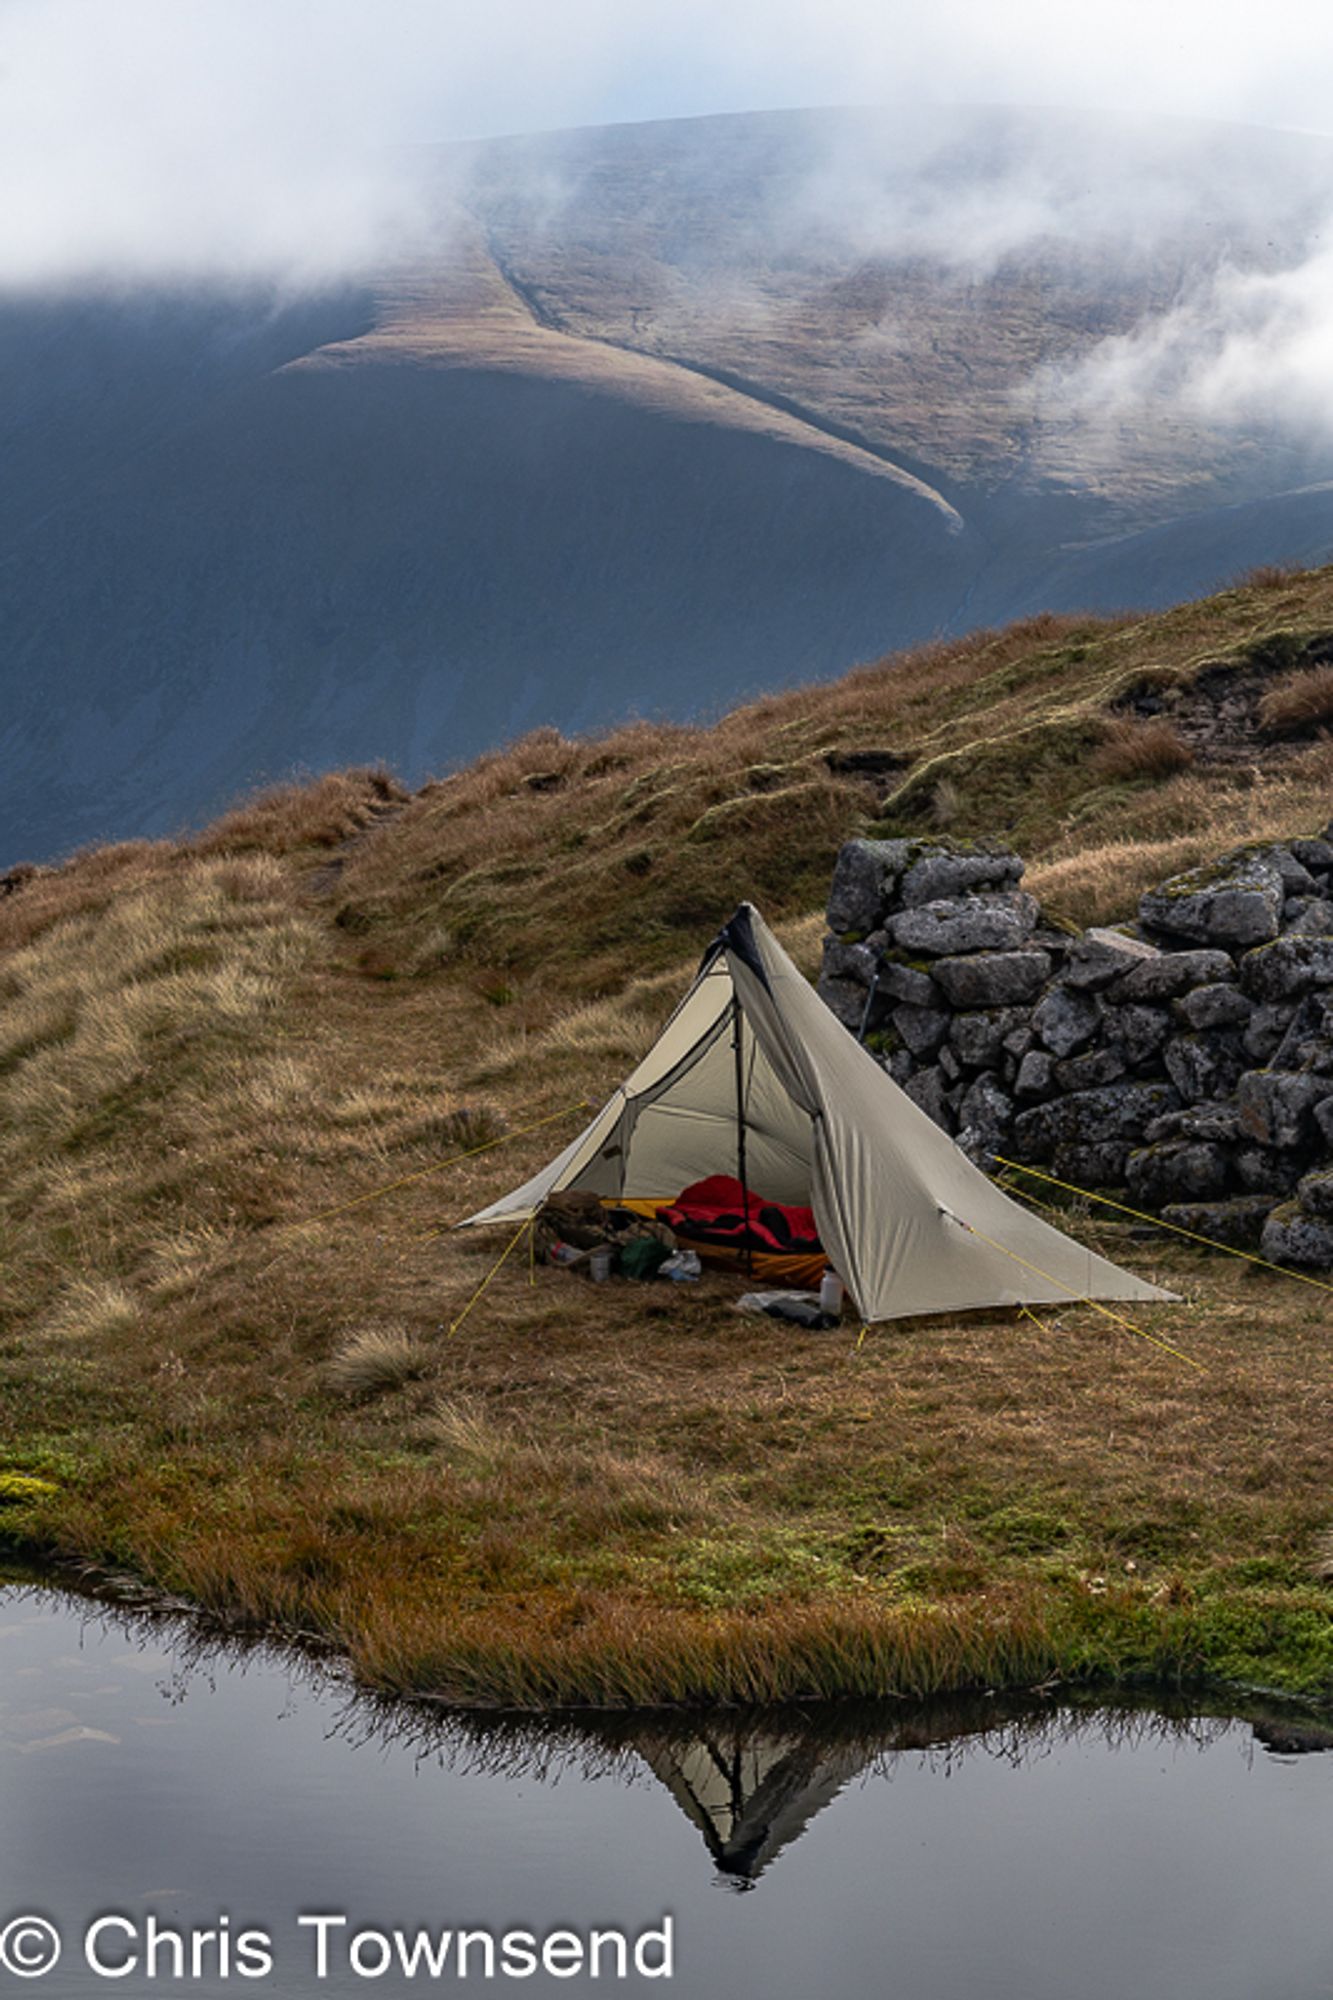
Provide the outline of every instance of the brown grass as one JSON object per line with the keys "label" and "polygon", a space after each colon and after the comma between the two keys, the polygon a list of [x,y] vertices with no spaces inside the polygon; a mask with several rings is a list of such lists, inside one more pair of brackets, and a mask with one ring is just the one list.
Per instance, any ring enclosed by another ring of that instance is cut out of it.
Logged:
{"label": "brown grass", "polygon": [[[811,1337],[733,1312],[734,1286],[593,1286],[513,1255],[455,1334],[448,1333],[504,1245],[446,1226],[540,1166],[616,1082],[665,1016],[717,921],[743,893],[766,904],[806,970],[818,961],[821,905],[837,841],[865,824],[916,826],[911,800],[953,785],[960,833],[1030,829],[1033,887],[1071,917],[1128,915],[1137,889],[1238,839],[1314,830],[1326,820],[1333,748],[1322,743],[1248,770],[1185,770],[1147,787],[1087,779],[1109,701],[1153,663],[1183,666],[1333,609],[1333,578],[1322,572],[1274,602],[1238,592],[1137,625],[1038,620],[759,703],[711,731],[628,729],[589,744],[541,734],[394,806],[364,775],[272,798],[191,844],[133,845],[86,856],[0,899],[0,1467],[56,1487],[5,1508],[5,1534],[25,1549],[128,1569],[209,1605],[332,1637],[370,1685],[503,1701],[623,1701],[912,1690],[1097,1671],[1215,1672],[1309,1687],[1333,1683],[1326,1596],[1312,1573],[1333,1512],[1333,1373],[1319,1293],[1076,1219],[1098,1246],[1187,1293],[1143,1321],[1205,1362],[1203,1377],[1078,1308],[1020,1321],[1004,1315]],[[856,744],[901,748],[915,763],[886,805],[824,758]]]}
{"label": "brown grass", "polygon": [[1266,734],[1279,737],[1305,733],[1333,722],[1333,666],[1319,666],[1287,676],[1265,692],[1259,702],[1257,712],[1259,723]]}
{"label": "brown grass", "polygon": [[1162,720],[1134,721],[1127,718],[1117,718],[1107,724],[1103,741],[1090,759],[1090,767],[1097,777],[1111,781],[1158,781],[1188,768],[1194,763],[1194,753],[1170,723]]}
{"label": "brown grass", "polygon": [[369,1328],[352,1335],[336,1348],[325,1368],[325,1379],[334,1390],[349,1397],[365,1397],[397,1389],[432,1372],[432,1357],[423,1343],[411,1335],[391,1328]]}
{"label": "brown grass", "polygon": [[195,853],[206,854],[260,852],[274,857],[302,849],[337,847],[407,801],[408,794],[390,773],[379,766],[331,773],[305,783],[296,782],[258,792],[222,816],[192,843]]}

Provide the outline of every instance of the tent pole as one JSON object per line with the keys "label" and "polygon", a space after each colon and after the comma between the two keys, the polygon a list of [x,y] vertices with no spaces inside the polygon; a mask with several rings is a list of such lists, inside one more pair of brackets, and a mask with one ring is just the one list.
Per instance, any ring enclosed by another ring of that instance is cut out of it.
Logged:
{"label": "tent pole", "polygon": [[748,1276],[753,1276],[753,1252],[749,1216],[749,1193],[747,1169],[742,1034],[742,1018],[738,999],[733,997],[732,1018],[737,1130],[737,1174],[742,1190],[744,1269]]}

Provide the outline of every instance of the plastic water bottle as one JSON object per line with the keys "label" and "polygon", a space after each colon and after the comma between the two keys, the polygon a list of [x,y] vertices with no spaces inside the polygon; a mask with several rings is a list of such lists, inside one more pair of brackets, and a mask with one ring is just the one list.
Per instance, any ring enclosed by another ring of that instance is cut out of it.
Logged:
{"label": "plastic water bottle", "polygon": [[840,1316],[842,1310],[844,1294],[843,1282],[834,1270],[830,1267],[825,1272],[821,1279],[819,1290],[820,1311],[832,1317]]}

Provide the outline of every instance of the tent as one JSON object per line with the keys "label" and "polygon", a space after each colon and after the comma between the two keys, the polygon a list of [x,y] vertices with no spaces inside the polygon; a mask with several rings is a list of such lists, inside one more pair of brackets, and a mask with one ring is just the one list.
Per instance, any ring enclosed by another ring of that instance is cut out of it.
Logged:
{"label": "tent", "polygon": [[609,1199],[671,1202],[682,1188],[713,1173],[734,1173],[743,1186],[770,1201],[811,1207],[824,1248],[866,1322],[1003,1305],[1066,1303],[1072,1299],[1161,1300],[1172,1296],[1103,1259],[1011,1201],[893,1081],[820,1000],[751,905],[743,903],[709,948],[693,982],[653,1047],[580,1135],[537,1175],[459,1226],[466,1227],[530,1219],[551,1194],[577,1188]]}

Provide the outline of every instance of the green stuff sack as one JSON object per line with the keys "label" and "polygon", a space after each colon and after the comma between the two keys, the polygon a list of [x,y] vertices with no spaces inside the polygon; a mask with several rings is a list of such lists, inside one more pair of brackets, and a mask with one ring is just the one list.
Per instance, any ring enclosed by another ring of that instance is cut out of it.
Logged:
{"label": "green stuff sack", "polygon": [[618,1262],[621,1274],[630,1278],[642,1280],[652,1279],[671,1253],[669,1247],[654,1236],[646,1235],[628,1240],[620,1246]]}

